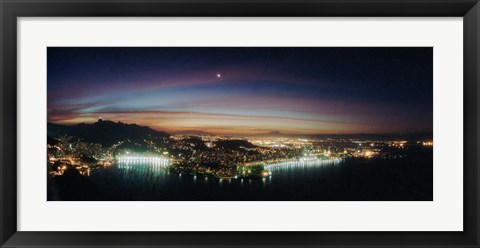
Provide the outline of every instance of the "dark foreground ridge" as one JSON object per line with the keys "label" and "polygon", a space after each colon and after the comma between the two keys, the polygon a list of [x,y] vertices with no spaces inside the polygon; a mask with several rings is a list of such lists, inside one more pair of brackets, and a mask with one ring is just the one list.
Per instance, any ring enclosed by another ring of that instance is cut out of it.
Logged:
{"label": "dark foreground ridge", "polygon": [[144,139],[147,138],[155,142],[160,142],[171,135],[168,133],[154,130],[149,127],[141,126],[134,124],[126,124],[121,122],[117,122],[100,120],[99,121],[91,124],[83,123],[72,125],[64,125],[49,123],[47,125],[47,132],[48,136],[53,138],[65,135],[76,137],[85,141],[93,143],[97,143],[107,147],[112,145],[120,141],[129,140],[134,143],[143,143]]}

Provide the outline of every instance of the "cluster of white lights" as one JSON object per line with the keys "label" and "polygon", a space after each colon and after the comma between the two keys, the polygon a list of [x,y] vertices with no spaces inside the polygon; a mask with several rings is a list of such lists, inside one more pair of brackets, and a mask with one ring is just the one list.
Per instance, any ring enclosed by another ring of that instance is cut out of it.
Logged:
{"label": "cluster of white lights", "polygon": [[301,159],[292,161],[276,163],[263,166],[265,170],[270,170],[287,168],[298,167],[315,166],[319,166],[335,164],[341,162],[342,158],[326,159],[317,159],[307,158],[303,158]]}
{"label": "cluster of white lights", "polygon": [[117,162],[124,163],[148,163],[155,164],[168,165],[170,162],[170,160],[164,157],[148,156],[117,156],[116,158]]}

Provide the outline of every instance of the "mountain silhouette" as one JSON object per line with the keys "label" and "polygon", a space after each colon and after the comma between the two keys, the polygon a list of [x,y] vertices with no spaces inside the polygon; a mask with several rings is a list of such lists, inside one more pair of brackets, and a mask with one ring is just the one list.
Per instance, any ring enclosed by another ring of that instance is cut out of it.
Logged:
{"label": "mountain silhouette", "polygon": [[149,127],[141,126],[134,124],[126,124],[121,122],[117,122],[100,120],[99,121],[91,124],[83,123],[72,125],[63,125],[51,123],[47,123],[47,135],[53,138],[66,135],[75,137],[91,143],[97,143],[102,145],[108,147],[120,141],[129,141],[133,143],[143,143],[147,140],[160,144],[164,142],[164,140],[170,136],[168,133],[154,130]]}
{"label": "mountain silhouette", "polygon": [[189,135],[204,136],[208,136],[213,134],[204,131],[198,130],[185,130],[183,131],[179,131],[175,132],[175,134],[182,135]]}

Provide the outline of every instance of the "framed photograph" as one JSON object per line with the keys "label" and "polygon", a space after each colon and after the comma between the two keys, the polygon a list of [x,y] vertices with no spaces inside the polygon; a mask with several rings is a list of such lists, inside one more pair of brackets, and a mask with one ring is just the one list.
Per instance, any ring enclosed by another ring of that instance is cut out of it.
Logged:
{"label": "framed photograph", "polygon": [[299,247],[479,247],[479,204],[478,136],[480,36],[480,6],[478,1],[295,1],[82,1],[4,1],[0,5],[2,15],[1,34],[1,193],[0,247]]}

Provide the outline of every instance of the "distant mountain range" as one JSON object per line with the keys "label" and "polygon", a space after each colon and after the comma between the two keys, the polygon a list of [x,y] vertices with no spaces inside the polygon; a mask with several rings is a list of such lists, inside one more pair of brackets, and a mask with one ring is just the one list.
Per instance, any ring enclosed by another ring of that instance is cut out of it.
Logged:
{"label": "distant mountain range", "polygon": [[189,135],[202,136],[206,136],[213,135],[213,134],[199,130],[186,130],[184,131],[178,131],[173,133],[173,134],[182,135]]}
{"label": "distant mountain range", "polygon": [[282,133],[279,131],[274,131],[270,132],[261,134],[257,134],[253,136],[266,137],[288,137],[293,136],[293,135]]}
{"label": "distant mountain range", "polygon": [[47,125],[47,135],[53,138],[65,135],[77,137],[88,142],[97,143],[106,146],[110,146],[120,141],[130,140],[133,143],[144,143],[144,140],[147,139],[157,143],[162,143],[164,139],[170,136],[168,133],[154,130],[149,127],[141,126],[134,124],[127,124],[120,122],[106,121],[100,120],[92,124],[82,123],[74,125],[64,125],[49,123]]}
{"label": "distant mountain range", "polygon": [[[147,140],[160,144],[164,142],[165,138],[169,138],[170,134],[166,132],[153,130],[149,127],[104,120],[100,120],[92,124],[83,123],[72,125],[64,125],[49,123],[47,125],[47,133],[49,142],[53,142],[60,136],[66,135],[76,137],[85,141],[100,144],[104,146],[110,146],[120,141],[125,141],[129,140],[131,144],[144,144],[146,139]],[[429,140],[433,138],[432,133],[395,134],[309,134],[305,135],[291,134],[286,134],[279,131],[274,131],[262,134],[250,135],[257,137],[297,137],[327,139],[348,139],[371,140],[405,140],[409,141],[424,140]],[[214,135],[210,133],[198,130],[175,131],[175,134],[198,136]],[[249,147],[247,143],[242,146]],[[228,136],[236,137],[233,134]],[[224,144],[217,144],[221,146]]]}

